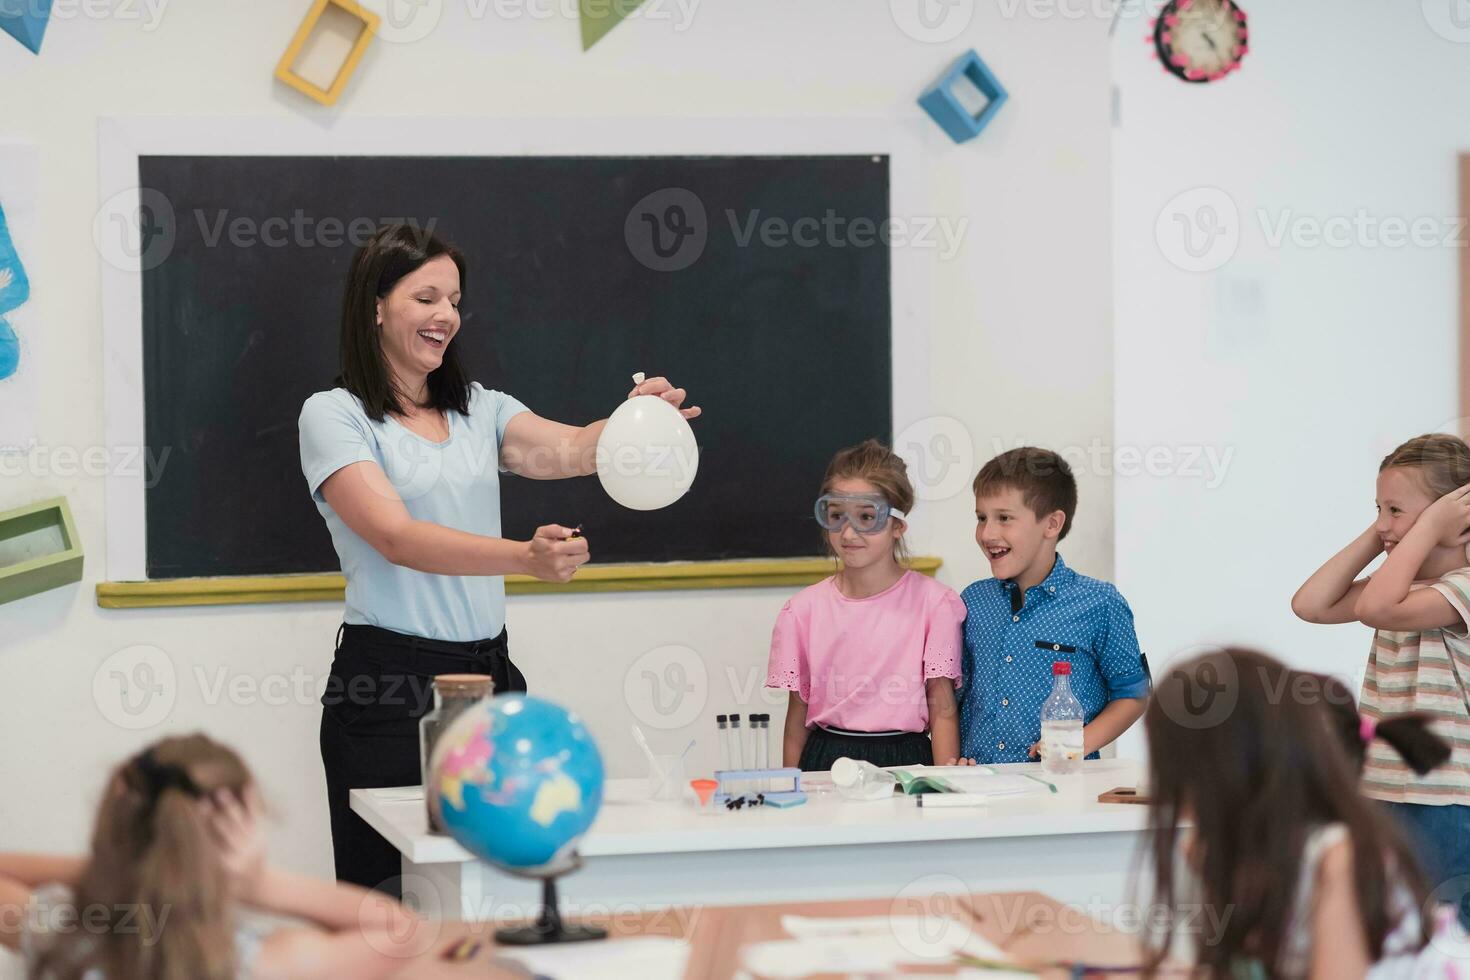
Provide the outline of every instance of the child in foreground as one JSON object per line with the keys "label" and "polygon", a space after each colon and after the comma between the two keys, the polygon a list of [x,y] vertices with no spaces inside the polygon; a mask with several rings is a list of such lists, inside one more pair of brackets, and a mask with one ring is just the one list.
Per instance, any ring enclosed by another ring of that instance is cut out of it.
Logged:
{"label": "child in foreground", "polygon": [[836,759],[845,756],[883,766],[924,765],[959,754],[955,690],[960,684],[960,628],[965,608],[953,590],[901,564],[903,536],[916,497],[902,460],[881,443],[871,440],[839,452],[829,464],[814,511],[830,552],[842,562],[836,574],[800,592],[784,605],[774,626],[766,687],[789,690],[783,745],[783,765],[810,771],[828,770]]}
{"label": "child in foreground", "polygon": [[89,854],[84,858],[0,854],[0,944],[21,954],[28,977],[44,980],[222,980],[229,978],[384,978],[410,964],[414,955],[431,945],[436,931],[394,900],[360,888],[288,873],[266,864],[259,790],[241,758],[229,748],[198,734],[163,739],[118,767],[106,783]]}
{"label": "child in foreground", "polygon": [[1391,818],[1357,790],[1357,771],[1365,725],[1345,741],[1340,709],[1328,707],[1332,689],[1317,675],[1300,673],[1261,653],[1229,648],[1200,656],[1173,669],[1156,687],[1145,721],[1149,749],[1155,898],[1164,909],[1195,912],[1152,946],[1155,967],[1168,955],[1197,963],[1207,975],[1333,978],[1408,976],[1436,951],[1421,952],[1430,938],[1428,889],[1409,844]]}

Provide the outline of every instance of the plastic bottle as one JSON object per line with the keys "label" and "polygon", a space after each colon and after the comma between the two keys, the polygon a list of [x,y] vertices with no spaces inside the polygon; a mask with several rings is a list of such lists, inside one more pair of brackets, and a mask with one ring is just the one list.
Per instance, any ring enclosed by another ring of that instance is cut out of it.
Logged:
{"label": "plastic bottle", "polygon": [[1054,683],[1052,691],[1041,709],[1041,742],[1042,768],[1045,773],[1059,775],[1076,772],[1080,769],[1084,756],[1084,711],[1070,689],[1071,663],[1060,661],[1053,664]]}
{"label": "plastic bottle", "polygon": [[840,795],[847,799],[867,801],[890,798],[893,794],[897,779],[893,774],[868,762],[842,757],[834,761],[831,771],[832,780]]}

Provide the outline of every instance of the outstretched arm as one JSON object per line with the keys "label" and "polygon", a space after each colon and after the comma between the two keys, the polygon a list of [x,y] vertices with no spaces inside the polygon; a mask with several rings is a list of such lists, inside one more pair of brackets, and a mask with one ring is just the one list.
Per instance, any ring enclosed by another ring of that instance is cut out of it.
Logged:
{"label": "outstretched arm", "polygon": [[528,574],[542,580],[565,582],[590,558],[587,539],[571,537],[572,530],[556,525],[542,526],[530,542],[484,536],[414,518],[377,462],[361,461],[342,467],[321,484],[322,496],[344,523],[392,564],[434,574],[463,576],[480,575]]}
{"label": "outstretched arm", "polygon": [[[507,424],[501,450],[501,463],[509,471],[531,479],[547,480],[586,476],[596,473],[596,448],[607,420],[603,419],[584,426],[575,426],[553,421],[529,412],[520,412]],[[697,418],[702,411],[699,407],[681,408],[688,393],[683,389],[674,387],[666,378],[658,377],[639,383],[629,394],[629,399],[638,395],[658,395],[680,410],[685,419]]]}
{"label": "outstretched arm", "polygon": [[0,852],[0,947],[19,951],[25,916],[25,908],[36,888],[55,881],[74,887],[86,863],[83,858],[52,855],[32,855]]}

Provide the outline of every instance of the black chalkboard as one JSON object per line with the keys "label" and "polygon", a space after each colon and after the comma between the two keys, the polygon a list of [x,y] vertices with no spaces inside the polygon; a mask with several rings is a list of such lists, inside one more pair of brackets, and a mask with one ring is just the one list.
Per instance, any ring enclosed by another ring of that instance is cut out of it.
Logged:
{"label": "black chalkboard", "polygon": [[[151,259],[142,279],[146,434],[151,452],[170,451],[160,479],[146,491],[149,578],[336,571],[337,558],[299,470],[297,420],[302,402],[336,375],[339,306],[354,245],[382,219],[412,219],[462,248],[468,261],[459,339],[472,379],[514,394],[543,416],[579,424],[606,416],[626,394],[634,370],[673,377],[706,412],[694,425],[702,449],[698,479],[687,497],[661,512],[632,513],[610,502],[595,478],[547,483],[504,477],[503,533],[525,540],[539,523],[585,524],[596,561],[662,561],[814,555],[823,547],[809,508],[832,452],[867,437],[891,435],[890,254],[876,228],[889,217],[889,159],[867,155],[763,157],[140,157],[140,183],[168,202],[145,225]],[[661,223],[663,258],[650,239],[649,221]]]}

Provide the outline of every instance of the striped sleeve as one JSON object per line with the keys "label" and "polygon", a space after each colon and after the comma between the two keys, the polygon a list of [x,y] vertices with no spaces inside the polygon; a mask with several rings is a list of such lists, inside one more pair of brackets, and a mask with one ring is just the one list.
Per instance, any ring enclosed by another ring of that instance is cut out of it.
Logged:
{"label": "striped sleeve", "polygon": [[1446,627],[1444,631],[1451,635],[1460,638],[1470,637],[1470,567],[1454,570],[1442,577],[1431,586],[1436,591],[1443,595],[1462,619],[1458,627]]}

